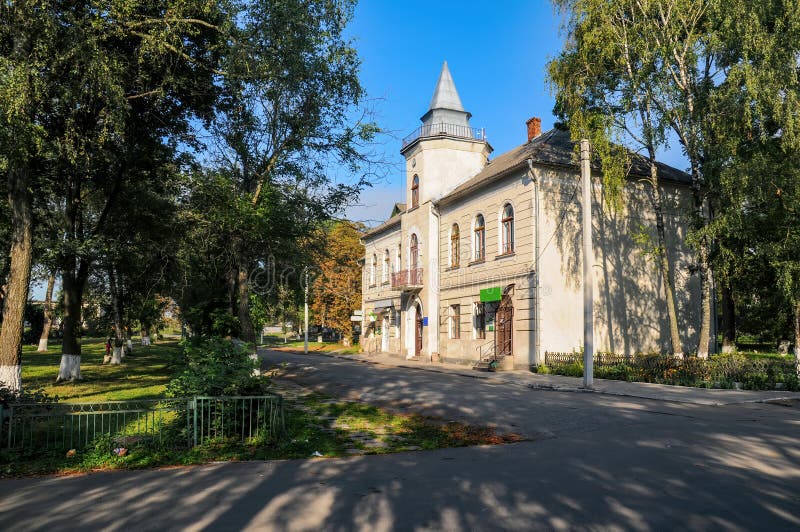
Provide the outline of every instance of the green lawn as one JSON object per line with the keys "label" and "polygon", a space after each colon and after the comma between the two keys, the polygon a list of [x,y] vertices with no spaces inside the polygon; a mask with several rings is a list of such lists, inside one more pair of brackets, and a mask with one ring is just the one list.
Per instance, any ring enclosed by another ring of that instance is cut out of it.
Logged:
{"label": "green lawn", "polygon": [[104,340],[88,338],[82,342],[81,372],[83,377],[81,381],[56,383],[60,359],[60,344],[51,343],[46,353],[38,353],[35,346],[24,346],[23,351],[23,364],[22,373],[23,385],[26,389],[41,388],[48,394],[58,396],[62,401],[73,402],[84,402],[156,398],[163,397],[165,389],[173,371],[172,366],[180,350],[176,342],[162,342],[150,347],[144,347],[134,344],[133,354],[123,359],[122,365],[102,365],[105,352]]}
{"label": "green lawn", "polygon": [[[102,469],[134,469],[168,465],[197,464],[223,460],[251,460],[346,456],[354,454],[371,454],[483,444],[496,444],[520,441],[520,436],[497,434],[490,429],[443,421],[412,414],[399,414],[357,401],[344,401],[315,393],[280,380],[284,368],[274,367],[266,378],[273,378],[272,389],[286,398],[285,433],[275,441],[212,440],[196,447],[175,446],[129,445],[126,456],[117,456],[112,450],[119,445],[106,438],[72,450],[28,448],[24,449],[0,449],[0,478],[53,473],[71,473]],[[148,348],[135,345],[133,354],[125,358],[122,366],[103,365],[104,339],[86,339],[82,345],[82,381],[55,384],[60,358],[60,346],[54,343],[47,353],[37,353],[34,346],[25,347],[23,357],[23,386],[29,389],[38,388],[67,402],[92,402],[164,397],[166,386],[178,366],[180,348],[175,342],[163,342]],[[342,346],[312,343],[319,350]],[[298,341],[288,346],[296,349]]]}
{"label": "green lawn", "polygon": [[[293,339],[285,340],[283,335],[264,335],[264,343],[260,346],[271,348],[292,350],[293,351],[300,351],[304,350],[304,339],[297,340]],[[356,354],[360,352],[360,346],[356,345],[354,346],[346,347],[337,342],[323,342],[309,341],[309,352],[335,352],[338,354]]]}

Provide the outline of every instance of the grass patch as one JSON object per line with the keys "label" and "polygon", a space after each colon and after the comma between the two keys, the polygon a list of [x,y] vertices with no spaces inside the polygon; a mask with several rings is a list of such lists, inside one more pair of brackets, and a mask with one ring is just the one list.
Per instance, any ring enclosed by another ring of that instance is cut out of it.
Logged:
{"label": "grass patch", "polygon": [[316,445],[301,446],[297,449],[310,454],[316,451],[325,456],[345,456],[355,454],[380,454],[414,450],[426,450],[477,445],[511,443],[524,440],[521,436],[514,434],[498,434],[493,428],[472,426],[458,422],[449,422],[416,414],[399,414],[368,404],[350,401],[340,401],[321,394],[312,394],[301,399],[295,406],[295,412],[304,413],[317,421],[319,430],[325,437],[309,438],[307,443]]}
{"label": "grass patch", "polygon": [[105,344],[103,339],[84,339],[82,343],[81,372],[83,379],[75,382],[55,383],[61,358],[60,344],[51,344],[47,352],[41,353],[36,352],[36,346],[24,346],[22,374],[23,384],[26,388],[42,388],[46,393],[57,396],[64,402],[83,402],[161,398],[172,375],[176,358],[182,350],[176,342],[164,342],[149,347],[135,346],[132,354],[124,358],[122,365],[103,365],[102,360],[105,353]]}
{"label": "grass patch", "polygon": [[[264,343],[260,346],[272,349],[294,351],[304,352],[304,340],[289,339],[285,341],[283,335],[264,335]],[[335,352],[338,354],[358,354],[361,350],[359,345],[346,347],[337,342],[321,342],[309,341],[309,352],[323,352],[328,353]]]}
{"label": "grass patch", "polygon": [[[160,466],[200,464],[215,461],[302,459],[318,456],[341,457],[357,454],[375,454],[522,441],[516,434],[497,434],[492,428],[478,427],[411,414],[398,414],[364,403],[339,400],[274,380],[271,390],[286,398],[285,433],[275,440],[253,439],[247,441],[216,439],[189,449],[183,418],[175,419],[167,433],[173,435],[159,444],[146,439],[133,438],[123,441],[102,437],[85,446],[74,449],[43,450],[38,448],[18,450],[0,449],[0,478],[47,474],[69,474],[108,469],[139,469]],[[132,355],[125,358],[122,366],[103,365],[104,343],[103,339],[88,339],[83,342],[82,367],[83,381],[55,384],[60,358],[60,345],[53,345],[47,353],[35,353],[35,347],[26,347],[23,360],[23,383],[28,388],[41,387],[47,394],[59,396],[63,402],[90,402],[164,398],[168,382],[180,368],[181,348],[177,343],[160,343],[149,348],[136,346]],[[125,446],[124,456],[113,451]]]}
{"label": "grass patch", "polygon": [[358,454],[378,454],[490,444],[502,444],[523,441],[522,437],[515,434],[499,434],[491,428],[471,426],[456,422],[447,422],[414,414],[398,414],[364,403],[339,401],[320,394],[310,394],[291,401],[286,413],[286,434],[276,441],[212,440],[193,448],[177,445],[150,445],[143,443],[128,444],[125,456],[118,456],[114,451],[121,444],[108,439],[102,439],[85,448],[69,452],[63,450],[46,452],[36,451],[0,451],[0,478],[50,474],[73,474],[99,470],[132,470],[163,466],[202,464],[214,461],[233,461],[287,459],[304,459],[317,456],[328,457],[343,457]]}

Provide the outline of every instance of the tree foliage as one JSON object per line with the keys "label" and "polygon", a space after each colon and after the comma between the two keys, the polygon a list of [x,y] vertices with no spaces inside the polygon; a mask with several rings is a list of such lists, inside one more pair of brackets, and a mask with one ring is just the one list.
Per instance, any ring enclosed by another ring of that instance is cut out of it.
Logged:
{"label": "tree foliage", "polygon": [[362,228],[348,221],[341,221],[324,228],[320,240],[325,244],[315,261],[316,274],[312,287],[312,309],[315,323],[336,329],[347,339],[351,339],[353,335],[351,317],[354,311],[361,306],[361,291],[362,271],[360,260],[363,255],[363,247],[360,242]]}

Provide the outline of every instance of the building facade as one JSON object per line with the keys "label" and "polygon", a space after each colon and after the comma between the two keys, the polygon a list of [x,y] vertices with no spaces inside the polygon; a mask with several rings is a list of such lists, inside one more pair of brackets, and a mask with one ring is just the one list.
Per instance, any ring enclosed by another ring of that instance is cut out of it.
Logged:
{"label": "building facade", "polygon": [[[364,234],[363,349],[464,364],[497,357],[505,367],[525,367],[544,363],[544,352],[569,352],[581,349],[583,325],[580,174],[569,133],[556,129],[542,133],[539,118],[527,120],[527,142],[495,158],[484,130],[472,127],[445,62],[422,126],[403,140],[401,152],[406,162],[406,203],[396,205],[388,221]],[[594,328],[596,350],[627,354],[668,350],[670,343],[663,282],[646,243],[654,237],[655,221],[642,177],[650,171],[644,162],[635,158],[619,209],[610,209],[605,201],[601,174],[593,168],[593,238]],[[692,257],[684,239],[688,222],[682,216],[690,202],[689,175],[662,164],[659,168],[665,207],[668,252],[674,265],[679,322],[687,346],[697,344],[699,281],[692,273]]]}

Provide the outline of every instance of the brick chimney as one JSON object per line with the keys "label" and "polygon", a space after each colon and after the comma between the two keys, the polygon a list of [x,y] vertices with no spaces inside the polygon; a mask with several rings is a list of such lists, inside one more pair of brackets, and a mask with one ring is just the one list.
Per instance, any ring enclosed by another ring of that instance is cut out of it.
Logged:
{"label": "brick chimney", "polygon": [[528,142],[542,134],[541,133],[541,119],[538,117],[533,117],[526,121],[527,126],[528,138]]}

